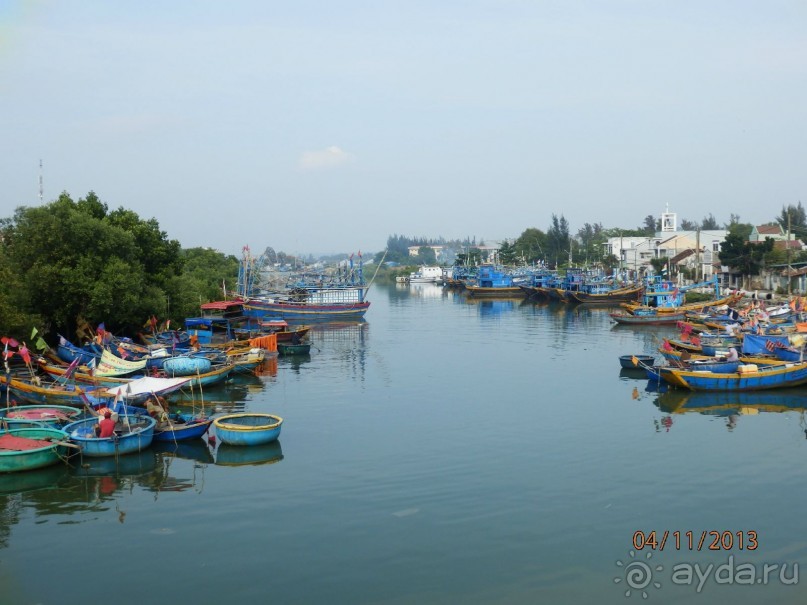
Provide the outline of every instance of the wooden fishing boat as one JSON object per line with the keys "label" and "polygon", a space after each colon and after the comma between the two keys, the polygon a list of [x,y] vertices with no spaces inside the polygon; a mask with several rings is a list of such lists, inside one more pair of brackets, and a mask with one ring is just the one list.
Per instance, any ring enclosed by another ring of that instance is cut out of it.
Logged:
{"label": "wooden fishing boat", "polygon": [[720,373],[687,369],[669,368],[660,368],[660,376],[665,382],[676,387],[699,391],[747,391],[794,387],[807,383],[807,362],[799,363],[784,363],[780,362],[766,365],[756,364],[743,364],[739,366],[737,372],[729,373]]}
{"label": "wooden fishing boat", "polygon": [[300,343],[296,344],[286,343],[278,343],[278,353],[283,356],[296,355],[304,355],[310,353],[311,345],[310,343]]}
{"label": "wooden fishing boat", "polygon": [[[207,432],[213,421],[212,417],[205,416],[203,410],[199,413],[174,412],[167,414],[167,420],[158,420],[154,428],[153,442],[175,442],[200,438]],[[141,407],[127,405],[117,410],[119,417],[124,413],[129,416],[141,416],[150,417],[146,409]]]}
{"label": "wooden fishing boat", "polygon": [[653,366],[655,359],[652,355],[638,354],[636,355],[624,355],[619,357],[620,366],[625,369],[635,369],[643,365]]}
{"label": "wooden fishing boat", "polygon": [[614,305],[635,300],[640,296],[643,290],[643,286],[632,286],[628,287],[616,288],[609,289],[605,288],[598,290],[597,289],[574,291],[569,292],[569,296],[579,303],[592,305],[596,304],[605,305]]}
{"label": "wooden fishing boat", "polygon": [[634,313],[614,312],[609,314],[612,319],[618,324],[631,325],[668,325],[673,324],[684,319],[684,313],[659,313],[638,311]]}
{"label": "wooden fishing boat", "polygon": [[96,363],[100,360],[102,353],[101,347],[93,343],[89,343],[83,347],[78,347],[60,335],[60,341],[57,347],[56,353],[59,359],[67,363],[72,363],[75,359],[79,359],[80,364],[85,365],[91,361],[95,361]]}
{"label": "wooden fishing boat", "polygon": [[76,421],[65,426],[64,431],[68,436],[71,442],[79,447],[82,455],[88,457],[101,457],[121,455],[140,451],[148,447],[153,441],[156,422],[152,417],[141,415],[126,415],[118,417],[116,424],[115,433],[112,437],[100,438],[95,436],[94,430],[98,420],[94,417]]}
{"label": "wooden fishing boat", "polygon": [[11,428],[4,430],[0,430],[0,473],[7,473],[18,472],[36,469],[52,465],[66,458],[68,449],[66,432],[52,427],[43,427],[29,428]]}
{"label": "wooden fishing boat", "polygon": [[253,371],[263,362],[266,357],[266,352],[260,348],[250,348],[227,353],[227,360],[234,365],[234,372],[244,373]]}
{"label": "wooden fishing boat", "polygon": [[[81,407],[85,404],[85,398],[95,401],[103,401],[111,399],[105,388],[86,386],[81,387],[74,384],[44,383],[38,384],[30,380],[25,380],[12,377],[7,387],[11,395],[20,400],[35,405],[49,405]],[[0,383],[5,383],[5,376],[0,376]]]}
{"label": "wooden fishing boat", "polygon": [[513,275],[502,270],[493,265],[488,264],[479,266],[479,269],[475,284],[467,283],[465,289],[469,296],[476,297],[522,298],[526,297],[526,293],[515,280]]}
{"label": "wooden fishing boat", "polygon": [[222,443],[233,445],[246,446],[262,445],[277,440],[281,431],[282,419],[278,416],[265,413],[235,413],[218,417],[214,421],[217,436]]}
{"label": "wooden fishing boat", "polygon": [[209,428],[213,421],[213,418],[202,415],[198,415],[179,413],[171,413],[167,422],[160,423],[155,427],[154,436],[154,442],[173,442],[199,438],[208,432]]}
{"label": "wooden fishing boat", "polygon": [[32,426],[32,425],[58,427],[78,419],[83,412],[77,407],[53,405],[23,405],[0,409],[0,424],[4,423],[11,427]]}
{"label": "wooden fishing boat", "polygon": [[301,339],[305,337],[311,329],[311,326],[302,325],[297,327],[291,326],[284,330],[273,332],[277,337],[277,342],[291,342],[296,338]]}
{"label": "wooden fishing boat", "polygon": [[[156,376],[133,378],[119,377],[96,377],[87,373],[77,372],[71,377],[78,383],[106,387],[110,389],[128,385],[138,380],[165,380],[180,381],[178,388],[186,383],[193,387],[210,385],[225,380],[234,369],[233,364],[224,364],[213,365],[210,371],[192,376],[176,377],[166,377],[165,372],[161,372]],[[59,378],[65,374],[65,368],[42,363],[39,368],[55,378]]]}

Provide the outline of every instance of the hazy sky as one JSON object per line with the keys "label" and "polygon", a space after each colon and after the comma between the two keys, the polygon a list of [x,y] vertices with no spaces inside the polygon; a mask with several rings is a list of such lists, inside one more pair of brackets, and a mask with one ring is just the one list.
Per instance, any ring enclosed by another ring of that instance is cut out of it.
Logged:
{"label": "hazy sky", "polygon": [[807,202],[805,158],[807,102],[807,4],[803,1],[587,1],[565,0],[188,1],[0,0],[0,114],[1,118],[0,217],[11,216],[16,206],[39,204],[39,159],[44,163],[44,200],[49,203],[65,190],[76,200],[92,190],[111,208],[123,206],[158,223],[185,247],[208,246],[236,255],[245,244],[259,252],[267,245],[292,254],[383,250],[388,236],[516,238],[526,228],[548,229],[552,214],[565,215],[574,233],[586,222],[633,229],[668,206],[679,217],[699,221],[711,212],[722,224],[735,212],[743,222],[761,223],[774,219],[785,205]]}

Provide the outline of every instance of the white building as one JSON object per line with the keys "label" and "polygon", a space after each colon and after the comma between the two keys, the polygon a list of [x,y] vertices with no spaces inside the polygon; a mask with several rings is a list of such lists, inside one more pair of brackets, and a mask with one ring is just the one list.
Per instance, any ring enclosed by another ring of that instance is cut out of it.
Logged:
{"label": "white building", "polygon": [[661,230],[651,237],[610,237],[606,244],[606,254],[611,254],[619,258],[621,268],[640,272],[648,269],[651,258],[661,258],[668,259],[670,265],[679,270],[683,268],[696,269],[696,279],[709,279],[714,273],[714,266],[717,262],[721,243],[726,240],[727,230],[713,230],[677,231],[677,215],[666,210],[661,216]]}

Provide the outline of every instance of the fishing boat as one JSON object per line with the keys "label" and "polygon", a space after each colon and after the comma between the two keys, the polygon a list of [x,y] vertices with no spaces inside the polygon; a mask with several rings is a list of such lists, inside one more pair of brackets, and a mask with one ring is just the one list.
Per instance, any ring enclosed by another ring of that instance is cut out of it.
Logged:
{"label": "fishing boat", "polygon": [[216,434],[222,443],[233,445],[246,446],[262,445],[276,440],[281,432],[282,417],[265,413],[236,413],[217,417],[214,421]]}
{"label": "fishing boat", "polygon": [[443,271],[441,267],[437,266],[426,266],[422,266],[415,272],[410,273],[407,281],[410,283],[436,283],[443,280]]}
{"label": "fishing boat", "polygon": [[311,345],[310,343],[299,343],[295,344],[289,343],[278,343],[277,346],[279,355],[283,356],[296,355],[304,355],[310,353]]}
{"label": "fishing boat", "polygon": [[668,367],[659,367],[659,373],[662,379],[669,384],[676,387],[699,391],[747,391],[794,387],[807,383],[807,362],[797,363],[787,363],[779,362],[765,365],[744,363],[737,368],[737,372],[725,373]]}
{"label": "fishing boat", "polygon": [[492,265],[481,265],[478,272],[477,279],[475,284],[466,284],[466,290],[469,295],[475,297],[493,297],[524,298],[526,295],[525,291],[514,281],[514,277],[510,274],[503,271]]}
{"label": "fishing boat", "polygon": [[356,288],[314,289],[301,292],[262,298],[253,298],[243,302],[245,314],[260,320],[266,316],[279,316],[290,323],[354,322],[362,320],[370,305],[364,298],[366,288]]}
{"label": "fishing boat", "polygon": [[55,428],[76,420],[83,413],[81,409],[69,406],[49,405],[22,405],[0,409],[0,425],[5,424],[11,427],[34,426],[48,426]]}
{"label": "fishing boat", "polygon": [[[725,305],[732,305],[742,300],[742,294],[736,292],[720,298],[719,284],[716,276],[710,281],[683,286],[679,286],[673,282],[658,275],[651,275],[646,281],[640,301],[627,303],[623,302],[620,306],[627,312],[631,314],[639,312],[652,312],[658,314],[685,314],[689,311],[701,311],[709,307],[715,307]],[[713,288],[712,298],[705,301],[686,303],[686,293],[694,289],[707,287]]]}
{"label": "fishing boat", "polygon": [[68,436],[71,442],[79,447],[82,455],[88,457],[99,457],[114,456],[141,451],[149,446],[153,440],[156,421],[147,415],[119,415],[116,424],[114,436],[101,438],[95,436],[95,427],[98,422],[97,418],[93,417],[76,421],[65,426],[64,431]]}
{"label": "fishing boat", "polygon": [[296,338],[301,339],[306,336],[312,327],[306,325],[290,326],[285,320],[278,318],[269,318],[260,322],[260,327],[263,332],[269,334],[273,334],[277,337],[277,342],[289,342]]}
{"label": "fishing boat", "polygon": [[240,350],[227,353],[228,361],[234,365],[234,372],[243,373],[252,372],[263,362],[266,357],[266,352],[260,348],[250,348],[252,349]]}
{"label": "fishing boat", "polygon": [[[48,405],[82,407],[85,402],[85,398],[95,401],[101,401],[111,399],[105,388],[94,387],[86,385],[82,387],[74,384],[66,384],[55,382],[50,383],[38,382],[12,377],[6,384],[9,393],[19,400],[33,405]],[[6,383],[6,376],[0,376],[0,383]]]}
{"label": "fishing boat", "polygon": [[154,432],[154,442],[173,442],[199,438],[208,432],[209,428],[214,419],[200,414],[196,415],[180,413],[171,413],[167,422],[158,423]]}
{"label": "fishing boat", "polygon": [[619,357],[620,367],[626,369],[634,369],[643,365],[653,366],[655,359],[653,355],[638,354],[636,355],[624,355]]}
{"label": "fishing boat", "polygon": [[607,286],[599,286],[577,291],[570,292],[570,296],[576,301],[582,304],[595,305],[615,305],[625,302],[629,302],[637,299],[641,294],[644,286],[611,287]]}
{"label": "fishing boat", "polygon": [[55,464],[61,460],[66,459],[68,448],[67,435],[65,431],[49,427],[23,427],[0,430],[0,473],[11,473],[37,469]]}
{"label": "fishing boat", "polygon": [[683,312],[679,313],[665,313],[661,314],[652,311],[638,310],[631,313],[620,311],[616,311],[608,315],[618,324],[631,325],[666,325],[675,324],[679,321],[683,320],[685,316]]}

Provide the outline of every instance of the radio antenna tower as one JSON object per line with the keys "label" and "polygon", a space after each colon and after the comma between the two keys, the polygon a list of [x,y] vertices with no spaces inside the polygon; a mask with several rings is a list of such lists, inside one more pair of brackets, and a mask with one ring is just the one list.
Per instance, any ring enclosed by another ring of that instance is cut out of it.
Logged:
{"label": "radio antenna tower", "polygon": [[40,204],[43,204],[43,196],[44,198],[43,189],[43,163],[40,158],[39,165],[40,170],[39,177],[39,194]]}

